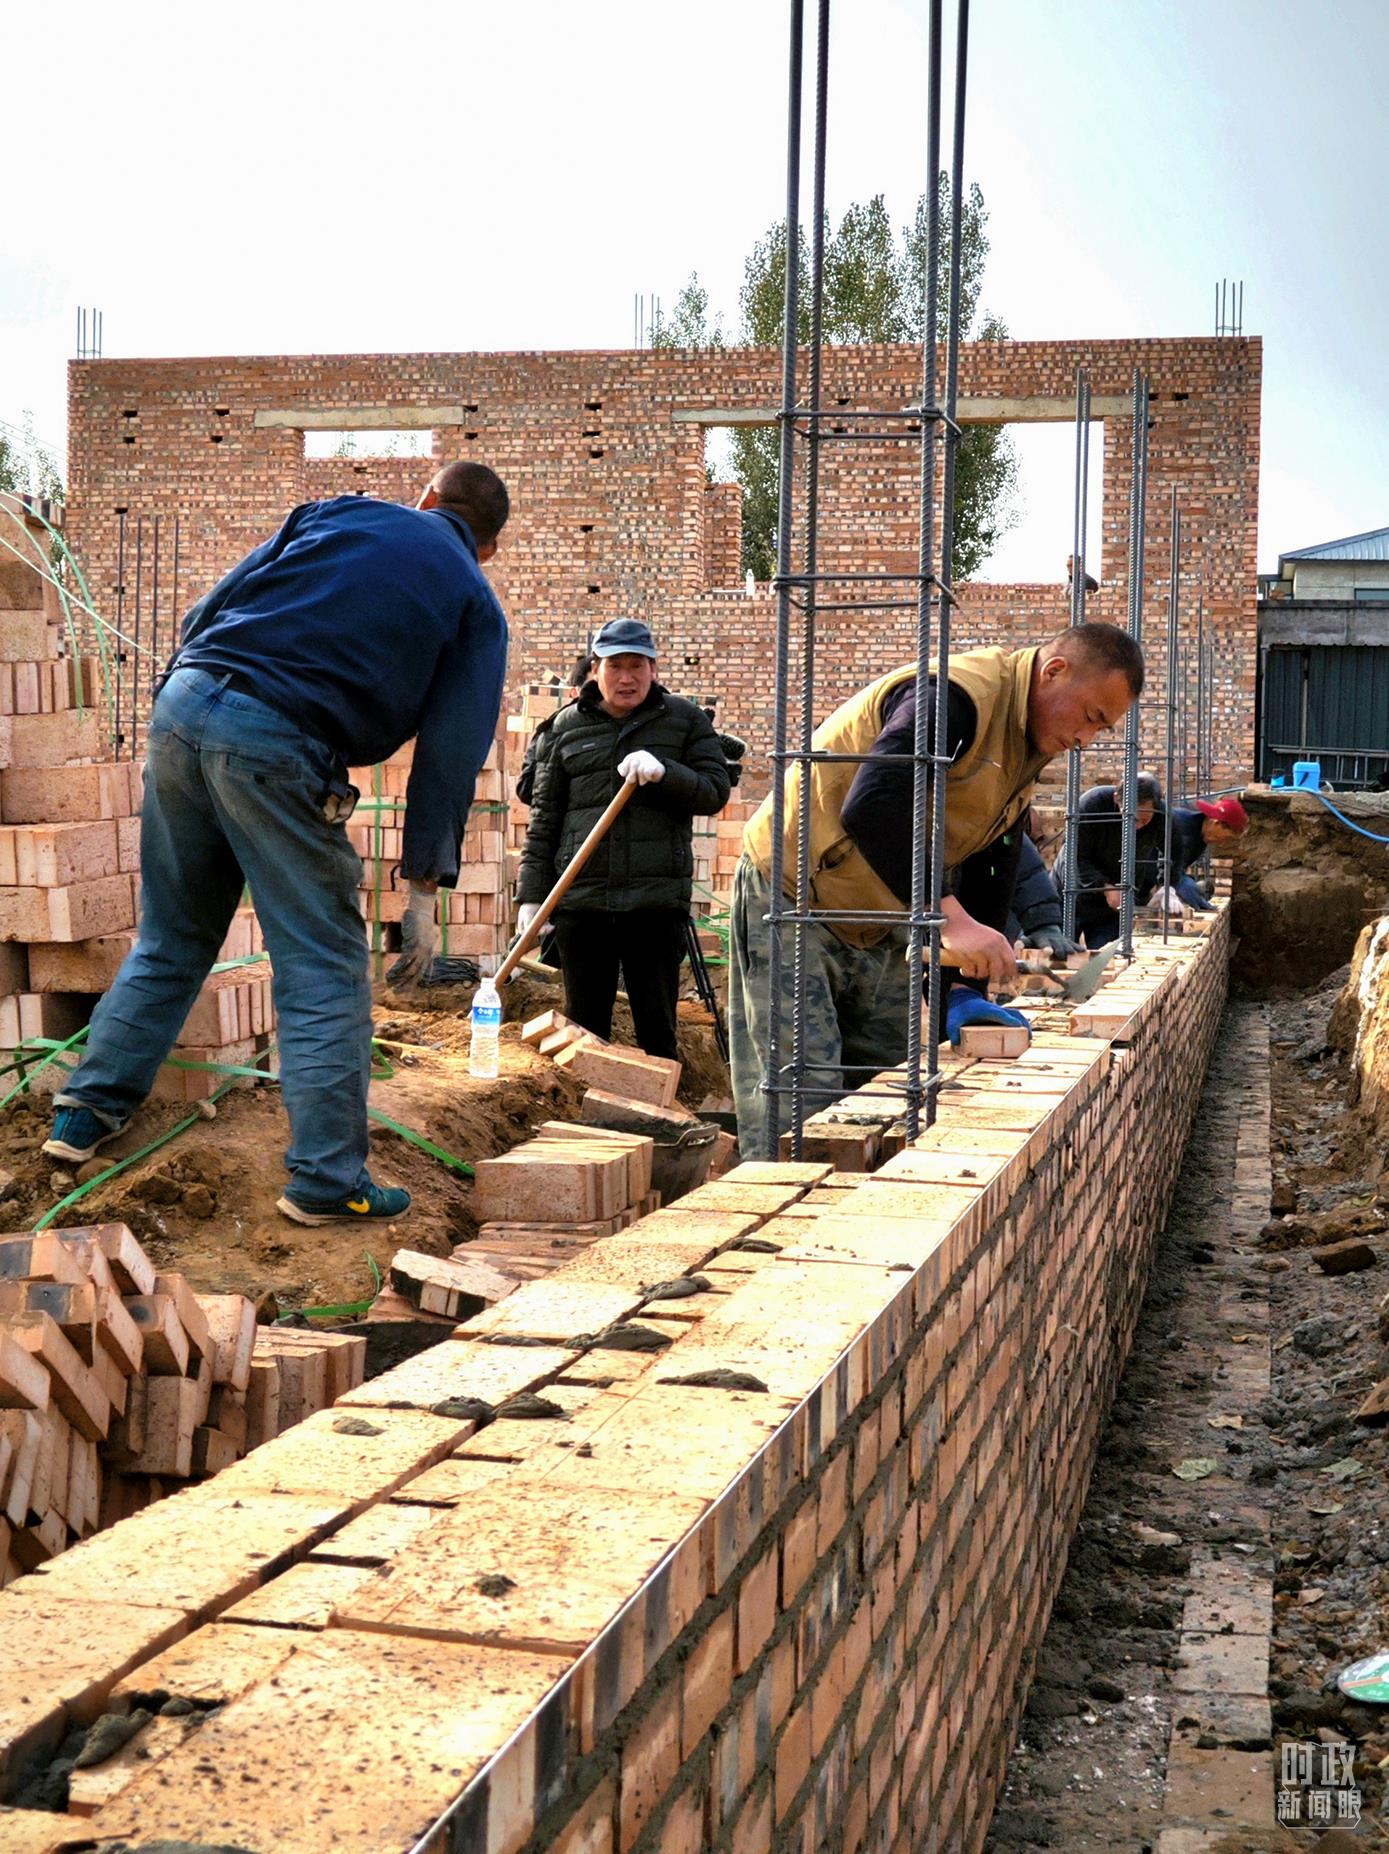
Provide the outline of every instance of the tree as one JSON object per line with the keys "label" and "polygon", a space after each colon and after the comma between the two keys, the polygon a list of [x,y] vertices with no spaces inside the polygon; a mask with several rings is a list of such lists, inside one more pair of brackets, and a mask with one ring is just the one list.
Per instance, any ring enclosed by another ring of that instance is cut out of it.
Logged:
{"label": "tree", "polygon": [[669,319],[663,317],[657,308],[649,330],[649,343],[654,348],[706,347],[721,348],[727,346],[721,319],[716,317],[711,323],[708,312],[708,293],[699,282],[697,273],[692,273],[677,297],[674,309]]}
{"label": "tree", "polygon": [[[895,237],[882,194],[851,206],[836,227],[825,226],[822,338],[830,344],[920,341],[925,314],[928,217],[923,194],[912,224]],[[961,582],[976,573],[1017,518],[1012,502],[1018,471],[1016,454],[1002,426],[969,426],[957,448],[952,574]],[[775,572],[779,435],[775,428],[734,427],[732,439],[733,471],[743,490],[743,567],[760,580]],[[780,346],[783,331],[786,260],[785,221],[773,224],[748,257],[740,296],[742,345]],[[974,183],[961,206],[961,334],[968,339],[1003,341],[1008,330],[996,316],[978,317],[983,271],[989,247],[982,190]],[[707,295],[694,275],[682,291],[662,345],[725,345],[721,326],[711,332],[707,317]],[[950,224],[949,176],[937,177],[942,232],[937,281],[936,334],[942,340],[947,332]],[[801,229],[797,340],[804,344],[810,336],[809,248]]]}
{"label": "tree", "polygon": [[0,492],[34,495],[61,502],[65,493],[61,475],[55,458],[36,436],[32,412],[23,412],[22,431],[0,422]]}

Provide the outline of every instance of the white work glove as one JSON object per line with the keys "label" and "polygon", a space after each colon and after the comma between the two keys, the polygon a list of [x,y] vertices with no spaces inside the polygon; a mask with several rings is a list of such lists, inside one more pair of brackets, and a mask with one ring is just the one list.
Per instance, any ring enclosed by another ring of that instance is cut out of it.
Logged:
{"label": "white work glove", "polygon": [[437,892],[435,888],[424,888],[412,882],[406,911],[402,921],[402,953],[386,974],[387,984],[397,986],[415,983],[426,975],[437,951],[439,935],[435,917]]}
{"label": "white work glove", "polygon": [[524,902],[519,905],[517,915],[517,937],[523,937],[539,912],[541,904],[534,902]]}
{"label": "white work glove", "polygon": [[1160,917],[1165,914],[1170,918],[1184,918],[1187,911],[1186,905],[1172,887],[1161,887],[1152,898],[1153,911]]}
{"label": "white work glove", "polygon": [[660,781],[664,776],[665,769],[661,760],[645,750],[636,750],[619,762],[617,769],[620,777],[626,782],[642,785]]}

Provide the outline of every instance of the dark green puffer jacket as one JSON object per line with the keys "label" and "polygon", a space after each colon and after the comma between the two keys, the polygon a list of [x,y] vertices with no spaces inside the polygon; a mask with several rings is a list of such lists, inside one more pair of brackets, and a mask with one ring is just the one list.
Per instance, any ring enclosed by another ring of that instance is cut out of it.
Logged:
{"label": "dark green puffer jacket", "polygon": [[597,684],[589,683],[575,702],[559,711],[537,740],[531,815],[520,867],[518,897],[521,902],[541,902],[622,784],[616,766],[629,754],[642,749],[664,762],[665,777],[637,789],[563,901],[563,908],[583,911],[688,910],[692,888],[692,817],[716,814],[729,799],[730,783],[724,756],[712,725],[697,705],[655,684],[643,705],[620,722],[601,709]]}

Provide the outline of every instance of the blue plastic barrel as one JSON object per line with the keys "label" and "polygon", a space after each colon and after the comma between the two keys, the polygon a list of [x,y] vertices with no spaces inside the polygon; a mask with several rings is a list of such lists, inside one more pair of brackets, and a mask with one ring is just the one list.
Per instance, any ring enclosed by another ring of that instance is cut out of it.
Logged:
{"label": "blue plastic barrel", "polygon": [[1320,789],[1320,766],[1317,760],[1294,762],[1292,770],[1292,782],[1294,787],[1316,791]]}

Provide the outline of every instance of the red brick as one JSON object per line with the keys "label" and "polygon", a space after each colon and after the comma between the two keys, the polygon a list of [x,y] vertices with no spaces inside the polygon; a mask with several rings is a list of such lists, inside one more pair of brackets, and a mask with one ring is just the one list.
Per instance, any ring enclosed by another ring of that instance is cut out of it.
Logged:
{"label": "red brick", "polygon": [[849,1457],[847,1450],[841,1449],[826,1464],[819,1485],[816,1548],[817,1558],[823,1557],[838,1537],[846,1522],[848,1509],[848,1479]]}
{"label": "red brick", "polygon": [[718,1615],[692,1649],[685,1664],[682,1683],[681,1758],[688,1758],[705,1735],[716,1716],[730,1700],[733,1677],[734,1613],[730,1607]]}
{"label": "red brick", "polygon": [[782,1537],[781,1580],[781,1606],[788,1607],[809,1576],[816,1558],[817,1505],[814,1498],[805,1500],[786,1524]]}
{"label": "red brick", "polygon": [[773,1543],[747,1572],[740,1586],[737,1601],[737,1673],[742,1674],[751,1668],[771,1634],[777,1614],[778,1558],[777,1546]]}
{"label": "red brick", "polygon": [[551,1843],[551,1854],[612,1854],[616,1844],[613,1825],[616,1797],[616,1786],[612,1777],[606,1777]]}
{"label": "red brick", "polygon": [[646,1715],[636,1724],[622,1750],[620,1768],[620,1851],[626,1854],[656,1811],[673,1784],[681,1763],[679,1722],[680,1686],[672,1683],[656,1698]]}
{"label": "red brick", "polygon": [[699,1854],[707,1846],[705,1801],[702,1794],[692,1790],[685,1790],[676,1800],[662,1825],[657,1844],[659,1854]]}
{"label": "red brick", "polygon": [[776,1750],[775,1767],[775,1791],[776,1819],[780,1823],[787,1813],[809,1770],[811,1757],[811,1709],[808,1697],[788,1718]]}

